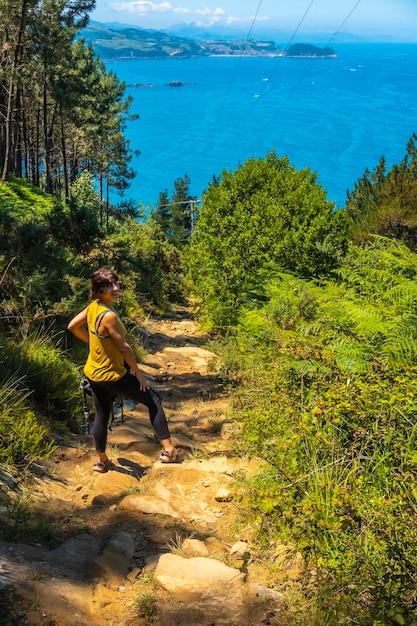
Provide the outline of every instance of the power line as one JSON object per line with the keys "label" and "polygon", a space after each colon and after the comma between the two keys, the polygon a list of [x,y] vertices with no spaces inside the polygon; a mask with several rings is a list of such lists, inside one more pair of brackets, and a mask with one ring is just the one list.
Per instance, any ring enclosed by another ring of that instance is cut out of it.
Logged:
{"label": "power line", "polygon": [[171,206],[186,205],[189,210],[190,214],[191,226],[191,233],[194,231],[197,217],[197,210],[196,206],[202,202],[202,199],[191,199],[184,201],[167,203],[162,205],[157,205],[156,209],[157,208],[162,209],[167,208]]}
{"label": "power line", "polygon": [[245,40],[242,50],[240,54],[230,81],[218,115],[207,143],[207,150],[210,145],[212,141],[214,135],[216,131],[220,120],[225,107],[225,104],[230,93],[232,86],[234,82],[242,59],[244,51],[248,42],[260,9],[262,4],[263,0],[260,0],[252,21],[250,28]]}
{"label": "power line", "polygon": [[[309,67],[300,79],[281,106],[284,106],[289,99],[298,88],[305,78],[310,71],[313,66],[318,61],[319,57],[315,57]],[[325,47],[328,47],[352,14],[354,12],[361,2],[361,0],[358,0],[356,4],[352,9],[326,44]]]}
{"label": "power line", "polygon": [[[262,0],[260,0],[252,21],[250,28],[245,40],[244,46],[236,64],[233,74],[230,81],[218,115],[207,143],[206,154],[208,153],[208,149],[212,142],[224,110],[226,102],[230,93],[233,84],[237,75],[238,70],[243,57],[244,50],[248,42],[262,4]],[[299,22],[290,39],[287,45],[288,49],[301,26],[315,0],[311,0],[311,1],[303,16]],[[256,104],[256,102],[249,112],[243,125],[246,125],[254,111]],[[276,65],[268,80],[272,77],[277,66]],[[279,57],[279,61],[281,62],[283,57]],[[265,85],[264,90],[265,92],[266,87]]]}
{"label": "power line", "polygon": [[[315,57],[312,61],[307,69],[290,92],[282,103],[279,108],[278,113],[282,113],[282,110],[287,103],[297,90],[306,77],[308,75],[312,68],[319,59],[319,57]],[[357,1],[353,8],[349,12],[337,29],[333,34],[325,45],[327,48],[333,40],[340,31],[361,2],[363,0],[357,0]],[[312,1],[295,32],[297,32],[300,26],[311,6],[314,0]],[[271,123],[271,121],[275,115],[268,117],[268,123]],[[291,42],[293,38],[292,36]]]}
{"label": "power line", "polygon": [[[218,128],[226,103],[237,74],[243,56],[244,48],[243,48],[230,81],[218,115],[207,143],[206,154],[208,154],[208,149]],[[279,112],[282,112],[283,107],[288,103],[314,65],[318,60],[318,56],[312,62],[306,71],[287,96],[280,106]],[[362,0],[358,0],[327,42],[326,46],[327,48],[360,4]],[[296,27],[287,45],[289,48],[306,17],[313,5],[315,0],[311,0],[310,3]],[[245,45],[247,44],[262,4],[262,0],[260,0],[245,41]],[[248,123],[259,100],[257,100],[242,125],[242,127]],[[270,75],[268,81],[274,75],[278,67],[285,57],[279,57],[278,61]],[[270,124],[276,113],[268,118],[268,122]],[[267,122],[266,118],[263,122]],[[266,84],[264,90],[266,89]]]}
{"label": "power line", "polygon": [[[311,8],[315,0],[311,0],[309,5],[294,31],[285,47],[286,50],[288,50],[300,28]],[[279,58],[272,71],[267,78],[267,81],[265,81],[265,85],[260,95],[262,96],[265,91],[267,87],[268,82],[271,80],[280,64],[285,57],[282,54]],[[257,98],[252,108],[249,112],[245,121],[244,124],[246,124],[253,113],[259,100]]]}

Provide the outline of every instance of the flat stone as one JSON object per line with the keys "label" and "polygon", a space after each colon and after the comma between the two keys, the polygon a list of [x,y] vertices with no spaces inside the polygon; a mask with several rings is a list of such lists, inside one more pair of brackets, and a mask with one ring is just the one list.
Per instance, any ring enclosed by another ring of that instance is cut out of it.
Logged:
{"label": "flat stone", "polygon": [[193,556],[200,556],[205,557],[209,555],[209,551],[208,548],[204,542],[196,539],[188,538],[183,541],[182,547],[182,551],[188,555]]}
{"label": "flat stone", "polygon": [[248,588],[255,593],[259,597],[263,599],[272,600],[281,607],[286,605],[285,596],[281,593],[275,590],[266,587],[260,584],[256,583],[251,583]]}
{"label": "flat stone", "polygon": [[186,598],[190,600],[194,598],[210,597],[214,596],[218,597],[239,593],[245,578],[243,573],[216,560],[200,557],[188,559],[172,554],[163,554],[160,558],[154,576],[154,581],[164,589],[175,595],[180,595],[182,599]]}
{"label": "flat stone", "polygon": [[100,556],[95,559],[88,572],[91,577],[96,577],[117,584],[123,581],[129,573],[131,567],[131,563],[135,548],[133,538],[127,533],[123,531],[117,531],[110,540]]}
{"label": "flat stone", "polygon": [[233,544],[233,545],[230,549],[230,555],[238,559],[242,559],[244,560],[249,558],[250,556],[250,552],[249,547],[247,543],[242,541],[240,541]]}
{"label": "flat stone", "polygon": [[184,531],[175,527],[170,528],[162,528],[149,535],[148,540],[152,543],[156,545],[168,546],[181,541],[186,535]]}
{"label": "flat stone", "polygon": [[54,616],[54,623],[64,626],[71,626],[74,624],[93,624],[96,626],[105,626],[106,622],[97,615],[94,616],[91,610],[92,598],[92,593],[91,586],[86,583],[55,578],[47,580],[35,580],[31,582],[37,601],[42,607],[44,613]]}
{"label": "flat stone", "polygon": [[77,578],[84,578],[91,564],[99,553],[99,543],[98,539],[89,534],[84,534],[77,537],[71,538],[55,549],[49,552],[46,560],[48,564],[48,571],[65,577],[69,577],[75,574]]}
{"label": "flat stone", "polygon": [[227,546],[215,537],[208,537],[204,542],[207,547],[210,556],[219,555],[224,555],[227,550]]}
{"label": "flat stone", "polygon": [[141,568],[135,567],[130,571],[126,577],[130,582],[132,582],[139,576],[141,572]]}

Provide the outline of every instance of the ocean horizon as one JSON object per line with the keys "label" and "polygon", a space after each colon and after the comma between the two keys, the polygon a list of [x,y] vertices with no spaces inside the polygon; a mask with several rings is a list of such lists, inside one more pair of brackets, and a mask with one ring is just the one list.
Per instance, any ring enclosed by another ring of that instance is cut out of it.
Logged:
{"label": "ocean horizon", "polygon": [[[263,157],[274,148],[278,156],[286,155],[297,170],[307,167],[318,174],[318,181],[327,193],[327,198],[339,207],[345,207],[347,189],[351,191],[366,169],[373,170],[383,155],[389,168],[405,156],[407,142],[417,130],[417,44],[338,44],[333,46],[338,58],[236,57],[204,57],[185,59],[142,60],[126,59],[105,63],[127,85],[126,94],[134,97],[130,113],[139,115],[139,119],[128,122],[125,133],[132,151],[140,150],[140,155],[133,157],[131,165],[137,174],[123,197],[143,204],[146,210],[157,203],[160,192],[167,190],[171,197],[175,180],[187,174],[190,179],[190,193],[199,199],[214,176],[219,177],[224,169],[233,171],[251,157]],[[112,202],[120,202],[120,196],[113,196]],[[182,86],[168,86],[174,81]]]}

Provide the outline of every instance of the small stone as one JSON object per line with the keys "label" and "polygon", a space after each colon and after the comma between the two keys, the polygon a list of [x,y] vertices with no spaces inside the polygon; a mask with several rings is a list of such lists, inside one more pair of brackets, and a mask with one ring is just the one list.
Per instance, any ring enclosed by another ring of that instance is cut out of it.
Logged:
{"label": "small stone", "polygon": [[190,554],[194,556],[200,556],[205,557],[209,555],[209,551],[208,548],[204,542],[196,539],[188,538],[184,540],[182,546],[182,550],[186,553]]}
{"label": "small stone", "polygon": [[143,572],[146,573],[153,572],[151,571],[155,570],[158,565],[159,561],[159,556],[151,555],[150,555],[145,558],[145,564],[143,568]]}
{"label": "small stone", "polygon": [[214,497],[217,502],[227,502],[231,500],[232,496],[231,491],[224,487],[221,487],[216,493]]}
{"label": "small stone", "polygon": [[270,589],[260,584],[256,583],[252,583],[250,586],[252,590],[256,593],[257,596],[263,599],[275,601],[278,604],[285,604],[286,600],[284,595],[276,590]]}
{"label": "small stone", "polygon": [[249,558],[250,556],[250,552],[249,547],[247,543],[242,541],[238,541],[240,542],[236,542],[231,548],[230,551],[230,555],[237,559],[241,559],[245,560]]}
{"label": "small stone", "polygon": [[131,582],[132,582],[140,575],[141,571],[141,569],[137,567],[134,567],[129,573],[126,578]]}

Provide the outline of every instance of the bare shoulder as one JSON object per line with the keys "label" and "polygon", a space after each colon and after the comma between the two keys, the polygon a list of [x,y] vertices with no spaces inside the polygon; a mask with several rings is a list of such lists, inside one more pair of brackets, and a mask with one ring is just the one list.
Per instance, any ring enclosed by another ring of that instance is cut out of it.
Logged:
{"label": "bare shoulder", "polygon": [[117,314],[114,310],[110,309],[109,309],[103,317],[103,325],[108,328],[117,328],[119,325],[119,318]]}

